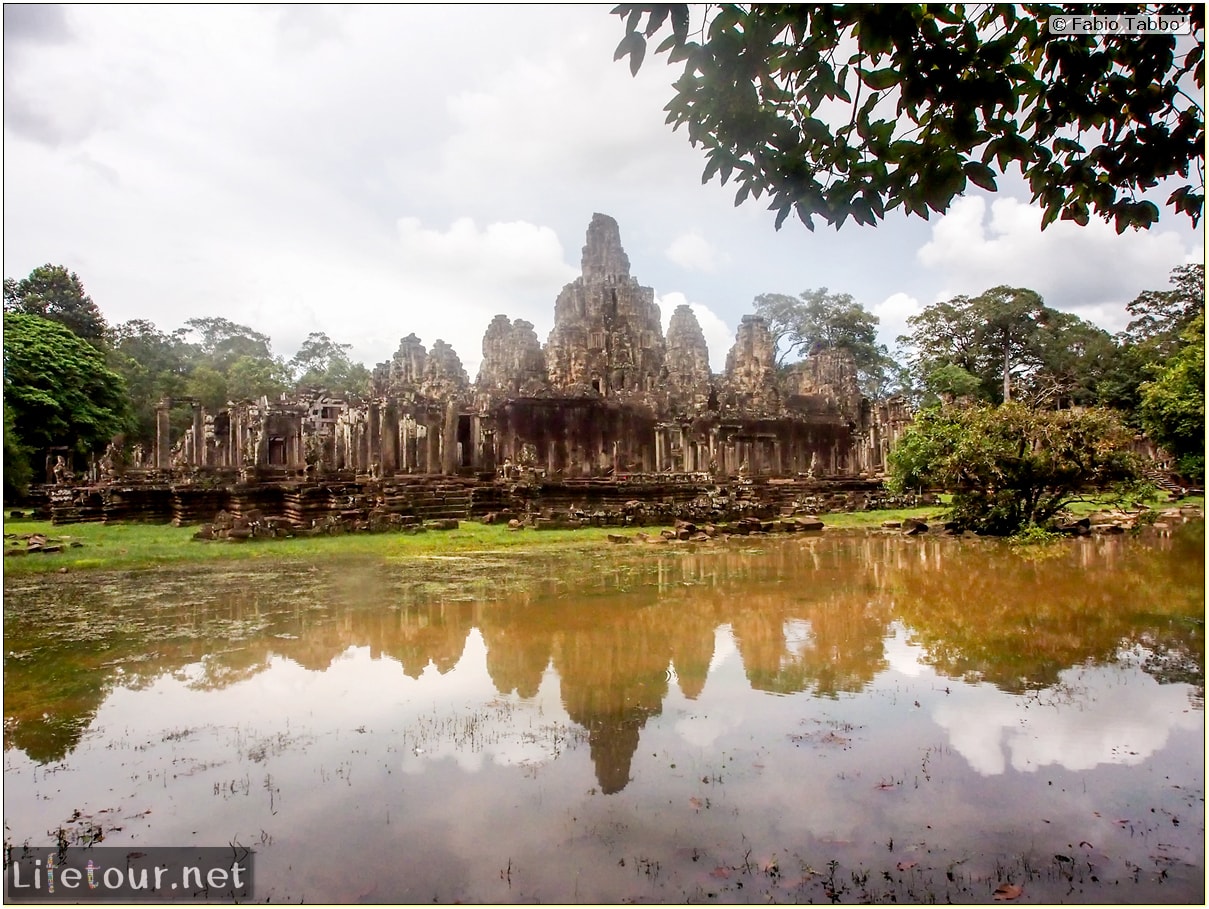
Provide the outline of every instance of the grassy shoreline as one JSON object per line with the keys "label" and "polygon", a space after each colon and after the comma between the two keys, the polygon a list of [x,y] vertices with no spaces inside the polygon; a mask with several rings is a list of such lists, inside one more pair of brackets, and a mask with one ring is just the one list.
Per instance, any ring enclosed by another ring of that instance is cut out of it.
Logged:
{"label": "grassy shoreline", "polygon": [[[608,534],[620,534],[633,538],[639,531],[657,537],[662,527],[588,527],[572,530],[510,530],[505,526],[465,521],[455,530],[414,533],[360,533],[237,542],[192,540],[196,526],[178,527],[172,525],[86,523],[62,525],[26,519],[11,519],[4,521],[5,549],[15,548],[11,542],[27,534],[41,534],[66,546],[62,552],[3,557],[5,577],[60,572],[98,572],[196,566],[232,567],[243,562],[261,563],[320,562],[347,559],[366,559],[387,562],[445,556],[526,551],[568,551],[605,546]],[[946,509],[940,506],[821,515],[826,527],[823,532],[873,530],[885,522],[907,518],[938,519]],[[1178,503],[1205,506],[1203,497]],[[1154,507],[1163,508],[1172,503],[1159,502]]]}

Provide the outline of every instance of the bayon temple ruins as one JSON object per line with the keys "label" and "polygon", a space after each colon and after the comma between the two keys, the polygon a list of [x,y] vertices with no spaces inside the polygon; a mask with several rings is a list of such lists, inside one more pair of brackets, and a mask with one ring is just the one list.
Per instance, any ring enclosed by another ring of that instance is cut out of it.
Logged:
{"label": "bayon temple ruins", "polygon": [[[644,489],[665,500],[691,501],[707,488],[777,484],[803,491],[875,489],[888,452],[911,418],[902,399],[872,402],[859,392],[853,361],[845,351],[824,350],[778,373],[772,335],[762,318],[744,315],[721,374],[712,374],[703,330],[688,305],[675,309],[665,337],[653,291],[634,278],[615,219],[595,213],[588,228],[580,277],[563,287],[554,303],[554,324],[543,346],[531,323],[498,314],[485,329],[480,370],[472,383],[453,347],[437,339],[429,350],[413,333],[402,339],[392,359],[374,368],[369,400],[344,400],[319,391],[281,399],[235,402],[214,415],[195,404],[192,425],[180,438],[171,438],[167,400],[158,411],[155,447],[141,458],[113,450],[93,472],[86,495],[58,496],[62,519],[88,520],[151,508],[182,521],[211,519],[210,505],[239,510],[239,502],[300,521],[340,509],[334,503],[363,503],[366,514],[391,499],[392,489],[444,489],[456,508],[430,508],[427,515],[461,516],[523,504],[507,498],[519,483],[533,494],[544,487],[548,500],[632,500]],[[182,505],[181,494],[203,489],[207,504]],[[177,501],[171,506],[154,489],[171,490]],[[301,498],[315,501],[314,509],[299,506]]]}

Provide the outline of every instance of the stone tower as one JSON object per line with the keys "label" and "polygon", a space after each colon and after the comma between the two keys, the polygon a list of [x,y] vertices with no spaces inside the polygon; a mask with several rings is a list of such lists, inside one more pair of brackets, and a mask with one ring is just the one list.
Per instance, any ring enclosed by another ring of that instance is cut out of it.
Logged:
{"label": "stone tower", "polygon": [[743,315],[737,331],[736,340],[727,357],[724,378],[731,404],[743,411],[766,411],[770,415],[778,409],[780,397],[776,380],[774,343],[766,321],[758,315]]}
{"label": "stone tower", "polygon": [[702,329],[690,306],[683,304],[676,308],[670,319],[666,341],[666,353],[665,358],[667,373],[666,389],[669,409],[675,412],[690,412],[707,409],[711,380],[708,349]]}
{"label": "stone tower", "polygon": [[485,332],[482,344],[482,359],[475,390],[481,395],[494,396],[515,396],[524,390],[531,393],[546,386],[545,358],[532,323],[522,319],[511,321],[505,314],[496,315]]}
{"label": "stone tower", "polygon": [[575,394],[599,394],[606,397],[647,397],[659,390],[664,364],[665,349],[659,310],[651,287],[642,287],[629,273],[629,261],[622,247],[617,222],[608,215],[593,214],[582,253],[582,276],[564,287],[555,304],[554,324],[545,351],[549,381],[553,387]]}

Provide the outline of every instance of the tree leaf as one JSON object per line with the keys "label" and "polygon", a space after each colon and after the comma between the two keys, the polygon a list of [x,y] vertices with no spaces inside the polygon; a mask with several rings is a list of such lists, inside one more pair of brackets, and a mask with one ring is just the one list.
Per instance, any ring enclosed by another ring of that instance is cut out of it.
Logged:
{"label": "tree leaf", "polygon": [[861,78],[868,86],[876,90],[882,90],[897,84],[901,78],[901,74],[893,68],[885,68],[874,71],[860,71]]}
{"label": "tree leaf", "polygon": [[983,189],[993,192],[998,191],[994,173],[987,165],[971,161],[964,164],[963,171],[970,181]]}

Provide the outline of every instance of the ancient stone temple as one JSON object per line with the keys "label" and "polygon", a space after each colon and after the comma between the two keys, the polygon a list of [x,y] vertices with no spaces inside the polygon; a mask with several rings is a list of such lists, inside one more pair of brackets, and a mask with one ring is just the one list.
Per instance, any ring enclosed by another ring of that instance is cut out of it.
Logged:
{"label": "ancient stone temple", "polygon": [[[358,402],[325,398],[289,403],[244,403],[211,418],[202,414],[174,451],[176,465],[275,468],[308,472],[312,476],[351,472],[376,478],[402,474],[487,475],[525,468],[562,478],[616,477],[633,474],[709,475],[715,477],[853,477],[881,471],[887,449],[910,417],[900,403],[874,405],[859,393],[852,358],[842,351],[823,351],[779,374],[769,327],[756,315],[743,316],[722,374],[711,373],[706,340],[690,306],[673,312],[665,338],[653,291],[633,277],[615,219],[596,213],[588,226],[580,276],[563,288],[554,301],[554,324],[543,347],[531,323],[498,314],[485,330],[480,371],[472,384],[455,350],[439,339],[428,350],[414,333],[402,339],[392,359],[375,367],[370,400]],[[157,444],[156,466],[168,458]]]}
{"label": "ancient stone temple", "polygon": [[[307,525],[334,514],[365,522],[376,516],[451,518],[509,510],[590,505],[615,511],[636,499],[678,509],[707,495],[727,497],[733,506],[754,487],[767,507],[782,509],[819,493],[820,482],[877,496],[886,455],[912,418],[901,398],[871,403],[859,391],[853,359],[844,351],[825,350],[787,369],[777,370],[772,335],[761,317],[743,316],[721,374],[712,373],[705,336],[690,306],[673,311],[665,337],[654,291],[632,276],[616,220],[596,213],[588,227],[580,276],[561,289],[554,301],[554,324],[543,346],[531,322],[498,314],[485,329],[479,372],[472,383],[457,352],[442,339],[427,347],[414,333],[402,338],[393,357],[374,368],[368,399],[343,399],[317,389],[276,400],[233,402],[214,415],[195,402],[191,426],[173,439],[167,400],[160,405],[153,449],[128,458],[118,447],[81,479],[62,484],[56,501],[63,520],[158,519],[169,512],[178,523],[208,519],[220,508],[261,511]],[[68,486],[87,487],[68,496]]]}

